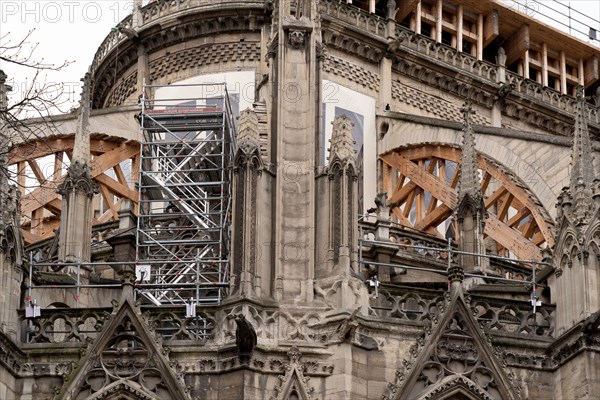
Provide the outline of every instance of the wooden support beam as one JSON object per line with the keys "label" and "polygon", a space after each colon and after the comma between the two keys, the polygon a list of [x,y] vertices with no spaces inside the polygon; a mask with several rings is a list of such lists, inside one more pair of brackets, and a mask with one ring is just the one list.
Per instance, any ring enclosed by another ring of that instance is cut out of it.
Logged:
{"label": "wooden support beam", "polygon": [[445,220],[451,216],[453,211],[449,207],[444,204],[441,204],[417,223],[415,224],[415,228],[421,230],[426,230],[431,227],[435,227]]}
{"label": "wooden support beam", "polygon": [[503,201],[502,208],[501,206],[500,211],[498,214],[498,218],[500,221],[504,221],[507,215],[513,199],[514,197],[510,192]]}
{"label": "wooden support beam", "polygon": [[484,201],[484,202],[486,209],[493,205],[496,202],[503,196],[506,194],[507,190],[505,187],[502,186],[499,188],[487,198]]}
{"label": "wooden support beam", "polygon": [[27,163],[31,169],[34,175],[40,186],[44,185],[47,181],[42,172],[36,160],[28,160]]}
{"label": "wooden support beam", "polygon": [[588,87],[600,79],[599,64],[598,55],[593,55],[592,57],[585,61],[584,70],[584,85],[586,88]]}
{"label": "wooden support beam", "polygon": [[565,52],[561,50],[560,55],[560,90],[562,94],[567,94],[567,82],[566,63],[566,59]]}
{"label": "wooden support beam", "polygon": [[436,8],[435,29],[435,40],[438,44],[442,42],[442,37],[443,15],[443,4],[442,0],[437,0]]}
{"label": "wooden support beam", "polygon": [[121,167],[120,168],[120,164],[118,164],[113,167],[113,169],[114,171],[118,181],[123,185],[128,186],[129,184]]}
{"label": "wooden support beam", "polygon": [[60,216],[62,211],[62,200],[60,199],[54,199],[45,205],[45,208],[49,211],[58,216]]}
{"label": "wooden support beam", "polygon": [[400,1],[398,7],[398,11],[396,15],[396,19],[397,21],[401,21],[405,19],[411,12],[415,12],[417,8],[417,4],[421,3],[420,2],[419,0],[402,0],[404,1]]}
{"label": "wooden support beam", "polygon": [[460,176],[460,164],[457,164],[454,174],[450,183],[450,185],[452,188],[456,188],[457,187]]}
{"label": "wooden support beam", "polygon": [[542,55],[541,53],[542,59],[542,85],[544,86],[548,86],[548,51],[547,44],[544,42],[542,45]]}
{"label": "wooden support beam", "polygon": [[508,227],[489,211],[488,213],[489,216],[486,221],[484,233],[493,239],[507,249],[508,249],[520,259],[530,259],[541,260],[541,249],[533,243],[525,238],[521,233]]}
{"label": "wooden support beam", "polygon": [[584,61],[583,59],[579,59],[578,62],[578,84],[582,86],[586,85],[585,84],[585,72]]}
{"label": "wooden support beam", "polygon": [[483,48],[487,47],[499,34],[499,16],[497,10],[493,10],[488,14],[486,15],[484,23],[483,32]]}
{"label": "wooden support beam", "polygon": [[524,78],[529,79],[530,79],[530,65],[529,50],[525,50],[525,52],[523,54],[523,74]]}
{"label": "wooden support beam", "polygon": [[478,14],[477,19],[477,60],[483,60],[483,38],[484,34],[483,27],[483,14]]}
{"label": "wooden support beam", "polygon": [[504,42],[503,47],[506,53],[506,65],[507,67],[511,65],[520,58],[522,57],[525,51],[530,49],[530,45],[529,26],[525,24]]}
{"label": "wooden support beam", "polygon": [[399,203],[402,204],[407,198],[410,194],[417,186],[414,182],[408,182],[407,184],[403,186],[400,190],[398,190],[391,196],[389,200],[388,199],[389,204],[395,203]]}
{"label": "wooden support beam", "polygon": [[[40,158],[61,151],[72,150],[74,145],[74,138],[57,138],[53,139],[41,140],[22,144],[11,149],[8,156],[9,165],[23,161]],[[90,150],[92,153],[99,154],[111,151],[120,146],[121,143],[95,139],[90,140]]]}
{"label": "wooden support beam", "polygon": [[17,181],[18,187],[21,197],[25,194],[26,184],[26,164],[24,161],[20,161],[17,165]]}
{"label": "wooden support beam", "polygon": [[40,241],[41,239],[42,241],[42,236],[37,235],[22,227],[21,232],[26,246],[27,245]]}
{"label": "wooden support beam", "polygon": [[484,176],[481,183],[481,193],[484,194],[487,190],[488,187],[491,180],[491,175],[486,171],[484,174]]}
{"label": "wooden support beam", "polygon": [[422,8],[421,1],[419,0],[417,3],[415,15],[415,33],[420,34],[421,34],[422,11]]}
{"label": "wooden support beam", "polygon": [[404,208],[403,215],[407,218],[409,218],[410,212],[411,211],[414,200],[417,194],[421,189],[415,186],[415,189],[411,191],[404,206]]}
{"label": "wooden support beam", "polygon": [[456,47],[459,52],[463,52],[463,29],[464,31],[463,23],[464,19],[463,6],[458,4],[456,18],[457,19],[456,24],[457,22],[457,32],[456,36],[457,40],[457,44]]}
{"label": "wooden support beam", "polygon": [[[91,175],[94,178],[123,161],[134,156],[139,153],[139,146],[132,144],[123,144],[117,148],[94,158],[92,162],[92,168]],[[61,197],[55,192],[58,185],[64,181],[64,176],[52,182],[48,182],[48,184],[38,188],[25,196],[22,200],[22,213],[26,215],[31,213],[36,209],[45,206],[48,202]],[[137,201],[137,196],[134,200]],[[128,188],[127,190],[131,192]]]}
{"label": "wooden support beam", "polygon": [[99,183],[106,186],[110,191],[117,195],[121,197],[125,197],[135,202],[138,200],[138,193],[127,186],[120,183],[116,181],[107,175],[103,173],[97,176],[96,176],[95,180]]}
{"label": "wooden support beam", "polygon": [[435,197],[448,205],[453,209],[457,207],[458,197],[456,191],[446,186],[445,182],[441,182],[438,177],[434,176],[424,168],[417,165],[410,160],[397,153],[389,153],[379,157],[385,162],[403,174],[426,191],[430,192]]}
{"label": "wooden support beam", "polygon": [[530,211],[528,209],[524,208],[523,208],[516,214],[505,223],[511,228],[517,226],[523,219],[531,215]]}
{"label": "wooden support beam", "polygon": [[52,179],[54,181],[58,180],[62,175],[63,162],[63,158],[64,152],[60,151],[62,152],[59,152],[55,153],[53,170]]}
{"label": "wooden support beam", "polygon": [[40,236],[43,234],[43,219],[44,209],[42,208],[38,208],[33,211],[33,214],[31,220],[31,233],[35,235]]}
{"label": "wooden support beam", "polygon": [[399,208],[398,207],[394,207],[392,210],[392,213],[397,217],[400,224],[411,227],[413,226],[407,218],[401,213]]}
{"label": "wooden support beam", "polygon": [[110,209],[106,211],[109,211],[112,216],[112,219],[117,220],[118,220],[118,213],[115,207],[113,199],[113,195],[110,192],[106,185],[102,184],[99,185],[99,186],[101,194],[109,208]]}

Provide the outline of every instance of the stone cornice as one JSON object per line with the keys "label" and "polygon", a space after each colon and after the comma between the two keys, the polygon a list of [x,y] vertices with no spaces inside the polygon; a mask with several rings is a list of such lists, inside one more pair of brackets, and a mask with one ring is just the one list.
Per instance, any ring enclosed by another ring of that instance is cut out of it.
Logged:
{"label": "stone cornice", "polygon": [[[94,59],[92,67],[95,83],[93,97],[93,108],[101,108],[115,82],[115,76],[121,79],[127,70],[138,62],[138,47],[142,46],[149,55],[171,45],[192,40],[201,37],[230,32],[258,32],[267,18],[264,12],[264,4],[260,2],[243,2],[243,6],[235,2],[223,2],[211,6],[193,7],[174,15],[165,16],[144,25],[136,31],[136,36],[130,39],[122,32],[132,28],[120,25],[120,30],[112,32],[98,50]],[[168,20],[177,22],[170,26]],[[240,16],[240,9],[244,9],[244,14]],[[223,8],[226,3],[227,7]]]}

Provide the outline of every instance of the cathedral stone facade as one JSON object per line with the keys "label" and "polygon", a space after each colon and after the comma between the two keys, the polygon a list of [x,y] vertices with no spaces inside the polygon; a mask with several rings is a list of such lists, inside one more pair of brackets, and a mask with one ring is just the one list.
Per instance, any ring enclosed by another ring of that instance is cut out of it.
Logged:
{"label": "cathedral stone facade", "polygon": [[[71,113],[12,126],[0,120],[3,173],[0,177],[0,298],[0,400],[432,399],[591,400],[600,397],[600,145],[599,48],[569,36],[497,1],[387,0],[150,0],[134,0],[133,12],[101,44],[86,74],[79,108]],[[8,104],[6,77],[0,70],[0,117]],[[30,137],[11,141],[16,129],[36,133]]]}

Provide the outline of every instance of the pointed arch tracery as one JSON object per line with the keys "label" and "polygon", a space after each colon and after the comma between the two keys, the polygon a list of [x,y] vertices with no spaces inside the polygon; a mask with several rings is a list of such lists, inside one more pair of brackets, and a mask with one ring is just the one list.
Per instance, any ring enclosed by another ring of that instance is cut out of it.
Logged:
{"label": "pointed arch tracery", "polygon": [[[390,194],[388,198],[392,213],[400,224],[443,237],[450,235],[457,239],[458,232],[452,217],[458,206],[458,187],[460,175],[461,149],[454,146],[438,144],[424,144],[400,148],[380,156],[382,163],[382,181],[383,190]],[[480,185],[488,215],[485,227],[485,236],[494,240],[497,254],[505,256],[514,256],[521,259],[541,259],[541,248],[554,246],[553,221],[539,201],[521,180],[507,168],[479,153],[476,158],[480,176]]]}

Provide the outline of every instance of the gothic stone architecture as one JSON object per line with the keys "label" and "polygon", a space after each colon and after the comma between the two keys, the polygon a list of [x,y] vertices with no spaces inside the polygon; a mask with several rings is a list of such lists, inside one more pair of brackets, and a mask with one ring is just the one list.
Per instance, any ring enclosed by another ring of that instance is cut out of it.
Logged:
{"label": "gothic stone architecture", "polygon": [[[79,109],[48,121],[26,120],[19,133],[0,120],[3,152],[0,163],[13,174],[0,176],[0,271],[0,400],[391,399],[600,399],[600,274],[599,49],[495,1],[377,0],[135,0],[133,11],[101,44],[84,79]],[[0,72],[0,116],[7,106],[7,77]]]}

